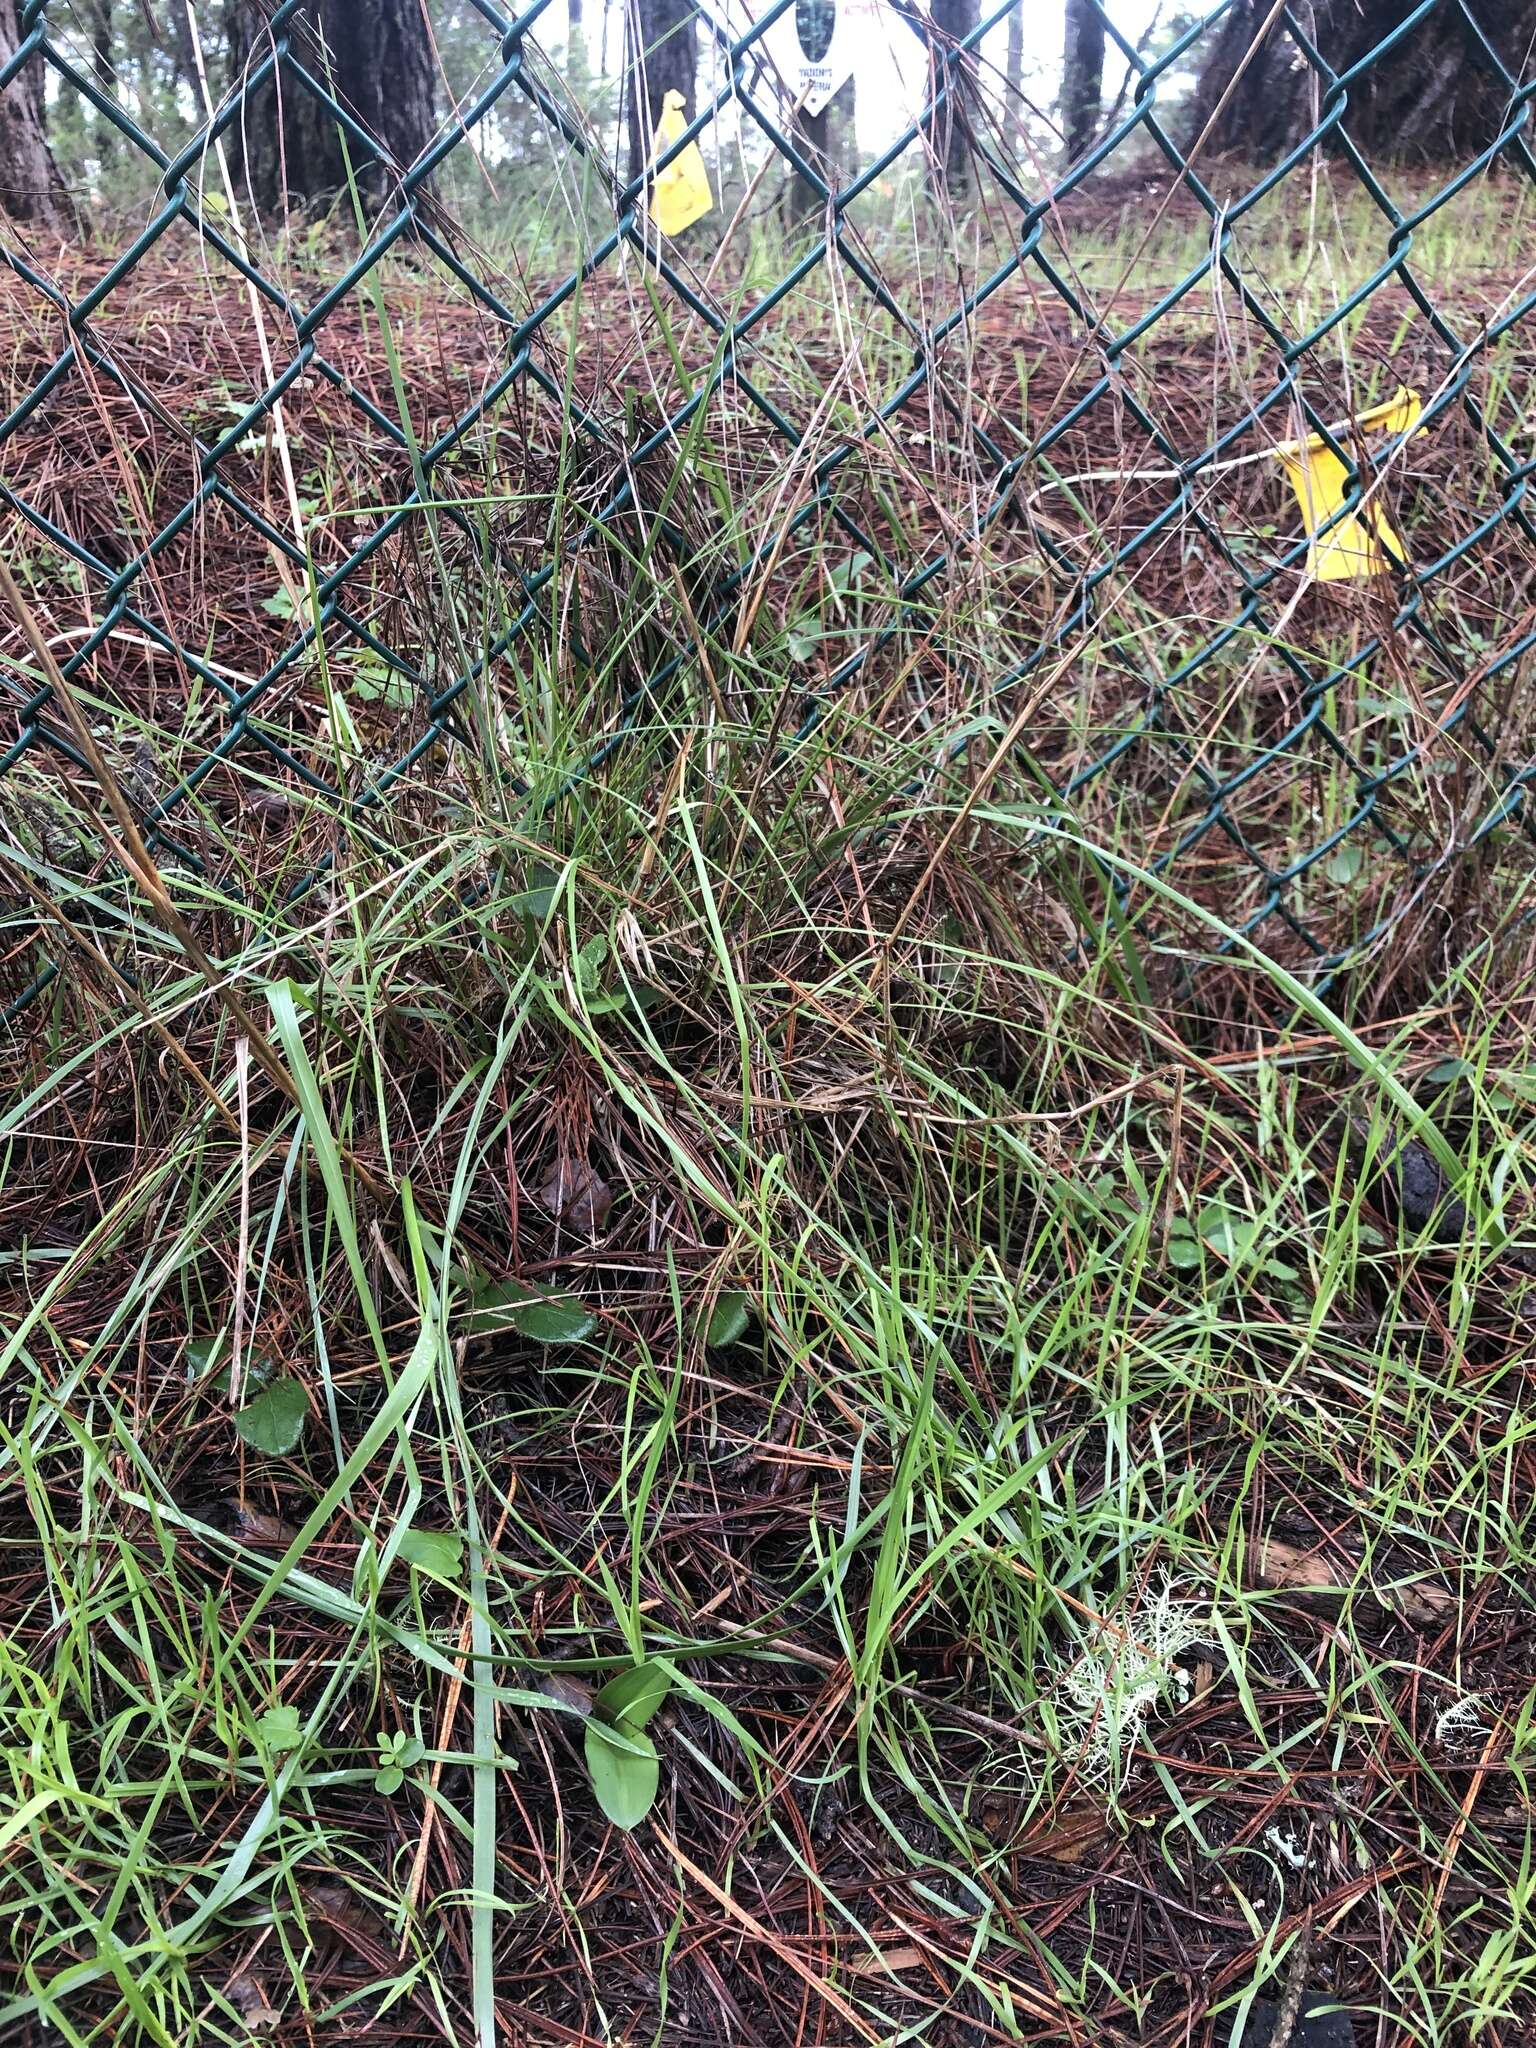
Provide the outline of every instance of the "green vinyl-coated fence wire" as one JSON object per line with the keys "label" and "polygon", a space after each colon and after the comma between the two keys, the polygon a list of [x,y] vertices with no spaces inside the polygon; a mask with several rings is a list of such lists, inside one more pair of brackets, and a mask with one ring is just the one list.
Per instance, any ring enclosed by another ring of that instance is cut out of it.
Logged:
{"label": "green vinyl-coated fence wire", "polygon": [[[1282,9],[1272,28],[1312,77],[1312,118],[1283,155],[1222,198],[1178,117],[1181,87],[1207,38],[1248,0],[1211,8],[1149,58],[1105,15],[1106,38],[1130,80],[1119,111],[1082,157],[1033,194],[993,128],[966,123],[977,172],[1010,216],[1007,252],[936,320],[920,318],[866,253],[854,209],[975,98],[976,58],[1022,0],[991,8],[958,44],[931,34],[928,104],[846,183],[835,182],[766,89],[759,44],[787,0],[734,40],[701,11],[719,81],[659,163],[671,162],[733,108],[809,194],[803,245],[745,313],[729,319],[660,238],[646,211],[649,175],[623,183],[530,57],[547,0],[519,12],[474,0],[491,56],[485,77],[419,160],[401,171],[321,78],[297,23],[301,0],[279,3],[245,73],[179,150],[166,151],[49,24],[54,0],[25,0],[2,90],[26,67],[45,67],[50,98],[73,94],[157,175],[151,217],[74,299],[10,231],[0,245],[14,275],[55,314],[63,341],[0,422],[0,446],[47,415],[81,365],[128,398],[144,396],[97,320],[173,230],[195,234],[206,259],[243,281],[282,340],[265,386],[212,438],[178,423],[195,455],[195,485],[115,562],[86,531],[70,531],[19,484],[2,487],[11,512],[91,579],[93,622],[61,660],[64,677],[84,676],[114,636],[134,635],[199,683],[223,722],[216,741],[141,807],[149,849],[196,871],[205,861],[184,821],[199,789],[222,763],[256,757],[365,826],[433,751],[470,738],[464,710],[477,685],[546,620],[562,555],[497,557],[514,602],[496,633],[437,669],[389,636],[365,604],[368,564],[425,517],[482,547],[472,518],[437,481],[475,433],[514,400],[551,407],[566,431],[612,453],[613,432],[551,368],[542,339],[591,282],[619,259],[636,259],[712,341],[708,366],[674,410],[637,432],[609,491],[561,544],[566,559],[635,515],[635,474],[729,388],[804,470],[791,512],[701,594],[691,628],[629,686],[611,727],[553,789],[512,791],[545,810],[634,739],[644,705],[681,673],[788,542],[823,518],[888,575],[892,606],[807,693],[780,741],[804,740],[885,650],[923,619],[964,550],[1099,473],[1076,460],[1086,431],[1107,406],[1144,453],[1101,470],[1156,496],[1086,564],[1042,521],[1031,534],[1064,597],[1031,647],[967,676],[977,704],[995,715],[936,745],[936,768],[991,732],[1096,629],[1116,591],[1177,535],[1191,536],[1225,579],[1226,610],[1163,666],[1120,650],[1140,707],[1094,756],[1039,771],[1045,800],[1069,810],[1156,738],[1184,785],[1176,829],[1144,861],[1166,872],[1220,844],[1249,876],[1235,929],[1285,928],[1318,978],[1342,957],[1299,908],[1302,881],[1349,843],[1420,869],[1427,858],[1391,801],[1423,763],[1424,738],[1375,763],[1361,757],[1333,712],[1337,697],[1407,645],[1445,690],[1433,727],[1477,756],[1490,797],[1459,850],[1503,828],[1530,830],[1536,747],[1483,713],[1536,645],[1534,616],[1516,603],[1472,678],[1430,600],[1497,541],[1536,546],[1532,461],[1486,404],[1485,367],[1536,313],[1536,290],[1519,288],[1469,332],[1429,292],[1414,253],[1427,228],[1481,180],[1536,180],[1531,143],[1536,70],[1509,71],[1470,0],[1420,0],[1366,55],[1335,71],[1309,9]],[[1401,297],[1438,349],[1418,433],[1461,419],[1479,447],[1492,497],[1449,544],[1396,565],[1355,644],[1318,653],[1288,633],[1306,537],[1257,560],[1224,529],[1208,498],[1212,481],[1301,430],[1319,437],[1348,473],[1335,528],[1381,486],[1408,436],[1373,449],[1368,475],[1335,407],[1321,406],[1302,373],[1387,289]],[[285,93],[309,92],[339,129],[355,169],[383,164],[389,198],[354,256],[306,306],[201,194],[200,176],[280,75]],[[612,214],[579,262],[522,312],[462,252],[433,190],[445,167],[504,98],[527,103],[555,150]],[[385,256],[406,250],[443,271],[502,337],[497,372],[422,445],[327,353],[327,322],[383,279]],[[395,454],[411,481],[344,558],[324,569],[238,482],[238,452],[303,380],[327,384]],[[855,425],[815,448],[755,372],[759,331],[800,286],[830,264],[911,347],[904,375]],[[1351,107],[1412,37],[1444,36],[1452,24],[1499,86],[1504,111],[1487,140],[1406,211],[1351,133]],[[160,561],[211,509],[239,521],[313,593],[312,610],[261,674],[234,675],[215,644],[190,644],[145,596]],[[1054,223],[1134,146],[1159,160],[1182,205],[1204,222],[1203,253],[1173,284],[1140,291],[1120,327],[1094,306],[1063,253]],[[1353,177],[1383,227],[1380,261],[1297,334],[1238,251],[1245,226],[1322,152]],[[1000,441],[994,420],[958,415],[936,366],[1008,287],[1023,283],[1062,312],[1082,339],[1086,381],[1047,418]],[[410,685],[421,714],[410,742],[349,793],[263,720],[318,650],[340,635]],[[848,467],[924,392],[945,408],[984,487],[935,547],[898,560],[839,486]],[[1188,305],[1218,288],[1263,341],[1241,412],[1192,447],[1181,443],[1125,370]],[[1179,709],[1191,679],[1262,643],[1289,683],[1286,718],[1237,767],[1222,767]],[[1302,756],[1324,759],[1351,791],[1342,817],[1287,843],[1261,842],[1244,826],[1244,796],[1258,780]],[[78,761],[44,679],[0,662],[0,778],[41,749]],[[62,962],[40,956],[5,1012],[14,1017],[58,976]],[[680,559],[688,536],[663,512],[655,546]]]}

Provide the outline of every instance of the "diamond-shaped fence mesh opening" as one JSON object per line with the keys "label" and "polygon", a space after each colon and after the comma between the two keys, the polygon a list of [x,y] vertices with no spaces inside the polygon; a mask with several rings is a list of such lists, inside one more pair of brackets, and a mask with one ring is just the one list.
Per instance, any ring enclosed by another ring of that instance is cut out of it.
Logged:
{"label": "diamond-shaped fence mesh opening", "polygon": [[[542,9],[437,8],[440,121],[410,163],[394,163],[335,82],[295,0],[267,9],[236,79],[93,64],[88,25],[69,6],[25,0],[3,80],[45,107],[94,205],[111,186],[134,199],[130,233],[6,230],[9,357],[0,436],[8,560],[153,850],[238,900],[254,871],[294,892],[342,846],[322,817],[427,816],[467,746],[534,815],[622,759],[645,761],[697,680],[699,645],[729,647],[732,716],[773,760],[806,746],[855,764],[879,804],[969,788],[1008,759],[1040,796],[1296,967],[1324,976],[1391,928],[1432,877],[1491,833],[1523,827],[1536,750],[1529,709],[1533,290],[1516,252],[1533,207],[1535,73],[1496,5],[1268,9],[1233,0],[1134,49],[1114,10],[1098,122],[1073,159],[1002,73],[1007,5],[949,34],[922,8],[887,13],[911,107],[858,134],[804,119],[771,61],[766,10],[696,14],[700,58],[687,118],[706,155],[718,208],[676,238],[661,233],[602,65],[541,51]],[[37,866],[94,889],[106,873],[69,797],[80,753],[22,634],[7,627],[1,747],[12,839]],[[342,192],[324,220],[254,203],[284,126],[335,154]],[[8,913],[4,998],[21,1004],[69,961]],[[1307,517],[1275,450],[1317,436],[1342,494]],[[1124,907],[1201,950],[1211,934],[1121,881]],[[1369,576],[1320,577],[1330,543],[1374,556]],[[1400,392],[1417,394],[1413,432],[1367,425]],[[515,166],[516,233],[497,212]]]}

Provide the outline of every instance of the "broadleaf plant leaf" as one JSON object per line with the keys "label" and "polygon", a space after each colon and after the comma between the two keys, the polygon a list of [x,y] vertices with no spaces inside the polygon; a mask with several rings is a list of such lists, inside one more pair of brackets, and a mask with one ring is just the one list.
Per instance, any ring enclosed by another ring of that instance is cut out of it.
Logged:
{"label": "broadleaf plant leaf", "polygon": [[412,1528],[406,1531],[400,1540],[397,1555],[409,1565],[434,1577],[450,1581],[458,1580],[464,1555],[462,1539],[455,1533]]}
{"label": "broadleaf plant leaf", "polygon": [[228,1347],[227,1335],[223,1332],[215,1336],[191,1339],[186,1346],[184,1356],[189,1378],[200,1377],[207,1373],[213,1365],[224,1357]]}
{"label": "broadleaf plant leaf", "polygon": [[554,906],[557,892],[554,886],[529,888],[512,897],[509,906],[514,912],[542,925],[548,918]]}
{"label": "broadleaf plant leaf", "polygon": [[256,1730],[263,1747],[274,1754],[287,1752],[300,1746],[303,1740],[303,1730],[299,1710],[291,1704],[279,1704],[266,1709],[257,1719]]}
{"label": "broadleaf plant leaf", "polygon": [[585,1757],[595,1796],[604,1815],[617,1827],[630,1831],[644,1819],[655,1799],[659,1784],[659,1764],[654,1744],[643,1731],[626,1725],[605,1723],[592,1716],[585,1724]]}
{"label": "broadleaf plant leaf", "polygon": [[565,1344],[581,1342],[596,1328],[596,1317],[568,1297],[510,1279],[476,1288],[463,1328],[472,1336],[487,1336],[512,1331],[542,1344]]}
{"label": "broadleaf plant leaf", "polygon": [[631,1730],[643,1729],[669,1695],[673,1681],[672,1669],[662,1661],[652,1660],[637,1665],[607,1681],[596,1694],[592,1708],[597,1715],[610,1722],[623,1724]]}
{"label": "broadleaf plant leaf", "polygon": [[751,1305],[749,1296],[743,1290],[733,1290],[724,1293],[717,1299],[705,1332],[705,1343],[710,1348],[720,1348],[736,1343],[744,1336],[751,1319]]}
{"label": "broadleaf plant leaf", "polygon": [[266,1386],[235,1416],[236,1433],[252,1447],[269,1455],[286,1455],[296,1447],[303,1435],[309,1413],[308,1398],[302,1382],[291,1375],[283,1375]]}

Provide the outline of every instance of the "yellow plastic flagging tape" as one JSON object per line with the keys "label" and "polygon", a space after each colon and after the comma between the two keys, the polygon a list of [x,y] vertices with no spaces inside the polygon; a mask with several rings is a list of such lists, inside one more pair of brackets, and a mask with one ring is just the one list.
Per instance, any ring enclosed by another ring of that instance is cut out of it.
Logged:
{"label": "yellow plastic flagging tape", "polygon": [[[1404,546],[1382,510],[1373,500],[1344,515],[1325,534],[1318,531],[1344,509],[1349,469],[1319,435],[1302,442],[1281,443],[1272,451],[1282,464],[1296,494],[1310,541],[1306,572],[1317,581],[1332,581],[1370,576],[1407,563]],[[1359,431],[1396,435],[1412,432],[1423,410],[1418,392],[1401,387],[1393,397],[1361,413],[1351,426]]]}
{"label": "yellow plastic flagging tape", "polygon": [[[661,230],[670,237],[675,236],[712,209],[714,201],[707,171],[698,143],[694,141],[654,177],[650,209]],[[663,155],[681,137],[687,125],[684,97],[677,90],[669,90],[665,95],[656,133],[656,155]]]}

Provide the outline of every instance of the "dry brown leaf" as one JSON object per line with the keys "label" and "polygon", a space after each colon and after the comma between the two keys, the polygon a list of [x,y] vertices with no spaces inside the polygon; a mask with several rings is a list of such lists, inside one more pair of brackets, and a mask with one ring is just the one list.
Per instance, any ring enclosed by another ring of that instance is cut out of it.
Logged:
{"label": "dry brown leaf", "polygon": [[1010,1831],[1015,1815],[1016,1807],[1014,1801],[989,1795],[983,1798],[978,1815],[980,1824],[987,1834],[995,1839]]}
{"label": "dry brown leaf", "polygon": [[557,1219],[575,1231],[590,1236],[600,1230],[612,1207],[612,1189],[585,1160],[561,1161],[546,1184],[537,1191],[536,1200]]}
{"label": "dry brown leaf", "polygon": [[[1295,1593],[1343,1599],[1349,1589],[1340,1583],[1332,1564],[1316,1550],[1303,1550],[1272,1536],[1259,1543],[1254,1573],[1261,1584]],[[1397,1585],[1373,1597],[1380,1606],[1416,1627],[1427,1629],[1440,1626],[1458,1612],[1458,1596],[1432,1580],[1424,1579]]]}
{"label": "dry brown leaf", "polygon": [[877,1956],[862,1952],[847,1964],[848,1974],[858,1977],[869,1977],[883,1975],[919,1967],[924,1961],[922,1950],[909,1945],[881,1951]]}
{"label": "dry brown leaf", "polygon": [[1273,1587],[1296,1592],[1324,1593],[1343,1598],[1344,1591],[1328,1561],[1314,1550],[1305,1551],[1272,1536],[1262,1540],[1257,1549],[1256,1574],[1261,1582]]}
{"label": "dry brown leaf", "polygon": [[323,1878],[300,1885],[300,1896],[318,1946],[324,1946],[316,1922],[329,1931],[333,1943],[338,1935],[347,1947],[386,1954],[387,1933],[383,1921],[370,1905],[343,1883],[333,1879]]}
{"label": "dry brown leaf", "polygon": [[298,1535],[297,1527],[281,1517],[255,1508],[238,1499],[229,1503],[227,1514],[228,1532],[233,1538],[252,1548],[286,1550]]}
{"label": "dry brown leaf", "polygon": [[1079,1864],[1100,1848],[1108,1834],[1104,1810],[1094,1801],[1082,1801],[1067,1806],[1054,1815],[1051,1822],[1042,1832],[1025,1837],[1019,1846],[1025,1853],[1072,1865]]}
{"label": "dry brown leaf", "polygon": [[287,794],[278,790],[259,790],[253,789],[243,792],[243,807],[264,825],[283,825],[290,816],[293,806]]}
{"label": "dry brown leaf", "polygon": [[1455,1593],[1431,1580],[1420,1580],[1393,1587],[1382,1601],[1411,1625],[1426,1629],[1439,1627],[1458,1613],[1459,1601]]}
{"label": "dry brown leaf", "polygon": [[540,1679],[538,1689],[547,1696],[572,1709],[584,1718],[592,1713],[593,1689],[574,1676],[551,1670]]}
{"label": "dry brown leaf", "polygon": [[281,2024],[280,2014],[269,2003],[263,1982],[251,1973],[241,1972],[231,1979],[224,1994],[240,2015],[248,2031],[254,2035],[274,2032]]}

